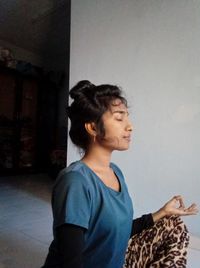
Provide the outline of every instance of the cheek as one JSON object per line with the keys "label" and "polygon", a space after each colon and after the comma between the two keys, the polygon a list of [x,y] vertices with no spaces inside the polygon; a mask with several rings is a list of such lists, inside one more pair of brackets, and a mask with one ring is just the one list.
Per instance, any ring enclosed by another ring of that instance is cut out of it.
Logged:
{"label": "cheek", "polygon": [[117,132],[118,134],[116,127],[112,125],[112,128],[110,125],[109,128],[105,128],[105,138],[108,139],[108,138],[111,139],[117,137]]}
{"label": "cheek", "polygon": [[109,131],[111,132],[107,132],[105,135],[104,140],[103,138],[104,142],[115,145],[118,145],[120,141],[119,136],[117,136],[116,131]]}
{"label": "cheek", "polygon": [[115,136],[109,136],[111,137],[106,137],[106,139],[105,140],[110,143],[114,144],[118,144],[119,142],[119,138]]}
{"label": "cheek", "polygon": [[117,144],[115,145],[119,144],[120,140],[120,138],[122,135],[121,130],[122,128],[119,124],[115,124],[117,123],[112,121],[107,124],[104,124],[105,135],[103,139],[103,141],[108,143]]}

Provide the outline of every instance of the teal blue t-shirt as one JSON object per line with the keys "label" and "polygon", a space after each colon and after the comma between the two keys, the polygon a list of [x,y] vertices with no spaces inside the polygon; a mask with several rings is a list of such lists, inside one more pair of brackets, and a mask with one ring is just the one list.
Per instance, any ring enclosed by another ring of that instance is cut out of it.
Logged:
{"label": "teal blue t-shirt", "polygon": [[67,168],[62,171],[55,183],[52,198],[52,203],[54,222],[53,221],[54,236],[56,235],[55,228],[65,223],[77,225],[86,229],[85,234],[85,245],[83,254],[84,266],[86,268],[122,268],[124,261],[125,253],[130,236],[132,225],[133,213],[132,202],[127,189],[122,172],[120,170],[115,164],[111,163],[111,167],[119,180],[121,190],[118,192],[106,186],[102,181],[86,164],[81,161],[78,161],[73,163]]}

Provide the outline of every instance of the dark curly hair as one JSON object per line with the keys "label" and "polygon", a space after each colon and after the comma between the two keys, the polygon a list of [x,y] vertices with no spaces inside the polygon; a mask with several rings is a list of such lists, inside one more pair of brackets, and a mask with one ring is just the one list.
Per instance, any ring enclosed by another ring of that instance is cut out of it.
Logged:
{"label": "dark curly hair", "polygon": [[75,85],[70,91],[69,94],[73,101],[70,106],[67,107],[67,114],[70,119],[71,123],[69,134],[71,139],[73,143],[84,151],[87,150],[90,143],[90,137],[85,128],[85,123],[95,122],[97,130],[97,134],[99,138],[103,138],[105,134],[104,126],[102,120],[102,115],[109,109],[112,104],[113,100],[120,99],[127,107],[127,101],[122,95],[121,89],[117,86],[108,84],[96,85],[87,80],[82,80]]}

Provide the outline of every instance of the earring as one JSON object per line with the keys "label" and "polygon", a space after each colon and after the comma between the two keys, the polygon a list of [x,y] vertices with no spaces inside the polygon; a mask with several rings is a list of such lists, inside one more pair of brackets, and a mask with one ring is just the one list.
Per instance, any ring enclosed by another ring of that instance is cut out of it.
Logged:
{"label": "earring", "polygon": [[96,140],[96,135],[94,135],[93,137],[93,141],[95,144]]}

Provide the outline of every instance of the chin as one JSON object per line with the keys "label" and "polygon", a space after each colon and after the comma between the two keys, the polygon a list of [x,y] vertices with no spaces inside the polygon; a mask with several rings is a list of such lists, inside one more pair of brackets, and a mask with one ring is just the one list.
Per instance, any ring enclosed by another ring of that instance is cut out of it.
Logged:
{"label": "chin", "polygon": [[125,151],[129,149],[129,146],[125,147],[121,147],[116,149],[116,150],[121,151]]}

